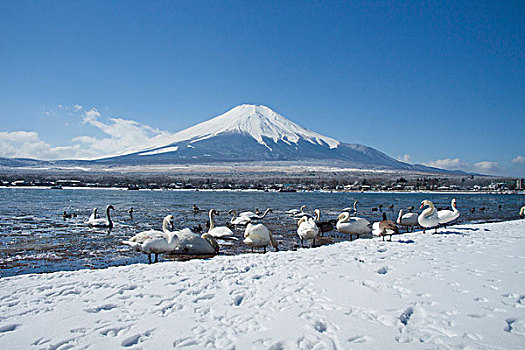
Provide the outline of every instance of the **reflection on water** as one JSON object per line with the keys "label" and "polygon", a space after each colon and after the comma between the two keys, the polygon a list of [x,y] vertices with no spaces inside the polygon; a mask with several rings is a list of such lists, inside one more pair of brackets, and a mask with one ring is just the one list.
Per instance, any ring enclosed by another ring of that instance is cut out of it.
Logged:
{"label": "reflection on water", "polygon": [[[271,192],[203,191],[132,191],[110,190],[64,190],[1,188],[0,193],[0,267],[2,276],[31,273],[106,267],[148,261],[145,256],[132,251],[120,242],[141,231],[152,229],[160,230],[163,217],[169,214],[174,215],[176,228],[192,227],[201,224],[204,228],[207,218],[207,210],[215,207],[221,214],[216,218],[217,224],[223,225],[231,218],[227,213],[229,209],[246,210],[273,208],[274,212],[263,220],[279,242],[280,250],[298,249],[299,243],[295,223],[286,213],[289,209],[298,208],[304,204],[310,213],[316,208],[321,209],[322,220],[336,218],[342,208],[351,206],[354,200],[359,200],[358,215],[372,222],[381,220],[381,212],[371,210],[382,205],[389,218],[395,219],[399,210],[414,205],[417,209],[422,199],[430,199],[438,207],[449,207],[451,199],[455,197],[461,214],[458,222],[476,222],[497,221],[518,218],[518,210],[525,202],[524,195],[390,193],[334,193],[312,192],[282,193]],[[112,230],[89,228],[84,223],[91,214],[94,207],[99,208],[99,216],[104,217],[106,204],[112,204],[117,209],[111,213],[115,224]],[[243,226],[233,229],[240,241],[221,243],[221,254],[229,255],[250,252],[250,248],[242,244]],[[328,236],[318,240],[320,244],[329,244],[346,239],[331,231]],[[77,214],[77,217],[65,219],[61,216],[64,211]],[[163,257],[163,259],[185,260],[193,257]],[[197,213],[193,212],[193,203],[203,210]],[[133,219],[127,211],[133,206]],[[394,210],[387,209],[393,203]]]}

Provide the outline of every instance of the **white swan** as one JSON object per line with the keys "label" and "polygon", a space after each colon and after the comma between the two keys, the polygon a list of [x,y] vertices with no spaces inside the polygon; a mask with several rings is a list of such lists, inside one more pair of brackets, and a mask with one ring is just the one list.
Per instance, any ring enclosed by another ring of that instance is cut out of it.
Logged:
{"label": "white swan", "polygon": [[262,219],[265,218],[268,213],[274,211],[270,208],[267,208],[263,214],[261,215],[259,215],[255,213],[249,211],[245,212],[241,212],[239,215],[239,217],[247,217],[251,219],[252,220]]}
{"label": "white swan", "polygon": [[343,212],[338,216],[338,220],[336,226],[337,231],[341,233],[350,235],[350,240],[352,240],[352,234],[356,234],[358,239],[361,234],[367,234],[371,232],[370,224],[368,220],[358,217],[350,217],[350,214],[347,212]]}
{"label": "white swan", "polygon": [[313,218],[305,216],[303,216],[297,224],[298,224],[297,232],[300,238],[301,242],[301,247],[304,247],[303,240],[306,239],[313,239],[312,246],[316,245],[315,244],[315,239],[319,233],[319,229]]}
{"label": "white swan", "polygon": [[149,263],[152,263],[151,258],[151,254],[155,254],[155,258],[154,262],[158,262],[158,255],[164,253],[168,253],[174,250],[178,245],[179,240],[176,232],[171,232],[169,228],[173,229],[173,215],[167,215],[163,220],[163,230],[162,232],[154,230],[144,231],[137,234],[128,240],[121,243],[131,246],[135,251],[139,251],[148,254],[148,259]]}
{"label": "white swan", "polygon": [[408,233],[409,229],[410,228],[412,232],[414,228],[414,226],[418,225],[418,215],[415,213],[404,213],[403,209],[402,208],[399,212],[398,218],[397,218],[396,222],[398,225],[405,226]]}
{"label": "white swan", "polygon": [[94,227],[104,227],[111,228],[113,227],[113,223],[110,216],[110,209],[114,209],[113,205],[108,205],[106,208],[106,219],[98,218],[100,219],[91,219],[86,222],[87,225]]}
{"label": "white swan", "polygon": [[252,248],[252,254],[255,248],[264,247],[264,253],[266,253],[266,247],[271,244],[277,252],[279,250],[277,242],[274,239],[272,234],[264,224],[258,224],[254,225],[248,222],[244,235],[244,243]]}
{"label": "white swan", "polygon": [[423,200],[420,207],[421,209],[428,205],[428,208],[423,211],[418,217],[418,223],[423,229],[423,234],[427,228],[435,227],[435,233],[437,233],[437,227],[439,224],[439,219],[436,208],[432,202],[428,200]]}
{"label": "white swan", "polygon": [[342,210],[344,212],[354,213],[354,215],[357,215],[357,204],[360,202],[356,200],[353,204],[353,207],[347,207]]}
{"label": "white swan", "polygon": [[303,217],[305,216],[308,218],[314,218],[315,220],[315,212],[313,215],[304,211],[304,209],[308,206],[304,205],[303,205],[300,212],[292,216],[295,220],[299,220]]}
{"label": "white swan", "polygon": [[234,225],[246,225],[251,222],[251,218],[245,216],[241,216],[237,217],[237,215],[236,211],[232,209],[232,210],[229,211],[229,214],[233,214],[232,219],[231,217],[230,223]]}
{"label": "white swan", "polygon": [[88,222],[98,218],[97,212],[97,208],[95,207],[93,210],[93,211],[91,215],[88,220]]}
{"label": "white swan", "polygon": [[188,228],[186,228],[175,232],[176,232],[179,241],[177,247],[169,254],[192,255],[211,255],[218,254],[219,250],[219,246],[215,238],[207,233],[200,235],[194,233]]}
{"label": "white swan", "polygon": [[302,206],[301,206],[300,210],[298,209],[292,209],[286,212],[290,215],[293,216],[294,216],[301,213],[304,213],[304,209],[308,206],[304,205]]}
{"label": "white swan", "polygon": [[220,226],[216,227],[214,221],[214,215],[218,214],[216,210],[212,208],[209,212],[209,220],[210,224],[208,232],[207,231],[208,235],[216,239],[223,239],[238,240],[236,239],[238,238],[234,237],[234,233],[228,227],[224,226]]}
{"label": "white swan", "polygon": [[452,210],[438,210],[437,214],[439,218],[439,223],[444,225],[446,228],[446,224],[456,219],[460,216],[460,212],[457,209],[456,203],[456,199],[454,197],[451,202],[451,206]]}
{"label": "white swan", "polygon": [[523,219],[524,217],[525,219],[525,206],[522,206],[519,213],[519,217]]}

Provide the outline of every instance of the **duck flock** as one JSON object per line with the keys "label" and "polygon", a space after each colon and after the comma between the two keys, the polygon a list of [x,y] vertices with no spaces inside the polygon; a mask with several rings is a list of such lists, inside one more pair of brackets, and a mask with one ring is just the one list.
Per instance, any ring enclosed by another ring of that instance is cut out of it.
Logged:
{"label": "duck flock", "polygon": [[[215,209],[208,210],[209,219],[203,232],[202,226],[174,230],[174,215],[167,215],[162,221],[162,231],[150,230],[141,232],[122,242],[134,250],[148,255],[148,263],[157,262],[159,254],[204,255],[213,255],[219,253],[220,246],[218,241],[238,240],[233,231],[232,227],[245,227],[243,243],[253,251],[258,249],[266,253],[267,247],[271,246],[278,252],[278,243],[271,232],[262,222],[273,209],[269,208],[263,213],[256,208],[255,212],[247,211],[238,213],[234,210],[230,210],[231,220],[224,226],[215,226],[215,216],[219,214]],[[382,213],[382,220],[371,224],[367,219],[358,216],[357,206],[359,202],[355,201],[352,207],[344,208],[337,218],[327,221],[320,221],[321,211],[316,208],[313,213],[306,212],[306,204],[299,209],[292,209],[286,212],[290,218],[296,221],[297,227],[297,234],[300,240],[301,247],[305,247],[305,241],[311,241],[311,246],[316,246],[315,242],[326,233],[335,229],[338,233],[348,237],[350,241],[364,237],[381,237],[384,242],[386,236],[390,242],[393,234],[400,234],[400,228],[404,228],[406,232],[413,231],[418,226],[422,228],[424,234],[427,229],[433,229],[436,234],[438,227],[444,227],[458,218],[460,214],[457,208],[456,199],[452,199],[451,208],[438,210],[430,200],[423,200],[419,208],[424,210],[419,214],[412,212],[415,206],[400,210],[396,220],[389,220],[385,212]],[[106,218],[99,218],[95,207],[86,224],[92,227],[113,228],[113,223],[110,212],[114,207],[109,204],[106,208]],[[525,206],[520,209],[519,218],[525,218]],[[195,213],[202,211],[194,204],[192,209]],[[133,214],[133,207],[128,212],[131,218]],[[371,210],[382,211],[382,206]],[[389,209],[393,210],[393,204]]]}

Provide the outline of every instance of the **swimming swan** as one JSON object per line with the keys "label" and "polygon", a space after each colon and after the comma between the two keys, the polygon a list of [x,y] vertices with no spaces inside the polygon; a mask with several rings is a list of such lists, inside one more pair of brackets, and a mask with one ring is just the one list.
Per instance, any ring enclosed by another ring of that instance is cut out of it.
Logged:
{"label": "swimming swan", "polygon": [[246,225],[251,222],[251,218],[250,218],[246,216],[241,216],[237,217],[237,215],[236,211],[232,209],[228,213],[233,215],[230,221],[231,224],[236,225]]}
{"label": "swimming swan", "polygon": [[113,223],[110,216],[110,209],[114,209],[113,205],[108,205],[106,208],[106,219],[98,218],[100,219],[91,219],[86,222],[87,225],[94,227],[104,227],[111,228],[113,227]]}
{"label": "swimming swan", "polygon": [[259,215],[255,213],[251,212],[241,212],[239,215],[239,217],[247,217],[251,219],[252,220],[262,219],[265,218],[268,213],[274,211],[270,208],[267,208],[263,214],[264,215]]}
{"label": "swimming swan", "polygon": [[208,235],[216,239],[223,239],[238,240],[236,239],[238,238],[234,237],[234,233],[228,227],[224,226],[220,226],[216,227],[214,221],[214,215],[218,214],[216,210],[212,208],[209,212],[209,220],[210,224],[208,232],[207,231]]}
{"label": "swimming swan", "polygon": [[345,212],[354,213],[354,215],[357,215],[357,204],[360,202],[358,201],[354,201],[353,206],[354,207],[348,207],[343,209],[342,211]]}

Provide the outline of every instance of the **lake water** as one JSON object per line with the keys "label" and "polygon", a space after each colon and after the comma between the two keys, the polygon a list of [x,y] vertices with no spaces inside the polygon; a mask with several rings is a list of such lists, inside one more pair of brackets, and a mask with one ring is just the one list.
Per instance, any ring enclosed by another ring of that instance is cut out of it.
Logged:
{"label": "lake water", "polygon": [[[147,256],[132,251],[120,242],[141,231],[152,229],[160,230],[163,217],[169,214],[175,215],[175,228],[191,227],[200,224],[204,226],[208,217],[207,210],[214,208],[223,214],[216,218],[216,225],[223,225],[232,218],[226,213],[232,208],[240,211],[273,208],[273,212],[263,220],[279,242],[281,250],[298,249],[299,245],[295,222],[285,212],[306,204],[310,213],[316,208],[321,209],[321,221],[336,218],[342,208],[351,206],[355,200],[359,200],[358,215],[372,222],[381,220],[381,213],[371,210],[381,205],[390,219],[396,219],[399,210],[414,205],[417,213],[422,199],[430,199],[438,207],[449,207],[452,198],[456,198],[461,215],[457,222],[478,222],[517,219],[519,208],[525,204],[525,195],[462,194],[387,193],[346,193],[300,192],[295,193],[216,191],[134,191],[87,189],[64,189],[60,190],[17,188],[0,188],[0,270],[1,276],[124,265],[147,261]],[[112,203],[116,210],[111,212],[115,225],[111,231],[86,227],[85,223],[94,207],[98,207],[100,217],[105,217],[105,206]],[[242,241],[244,226],[233,230],[240,241],[221,245],[221,254],[237,254],[251,252]],[[329,244],[343,239],[332,232],[323,242]],[[63,211],[76,213],[78,217],[64,220],[62,216]],[[203,210],[196,214],[192,210],[193,203]],[[133,219],[127,214],[130,207],[134,208]],[[387,208],[394,203],[394,211]]]}

